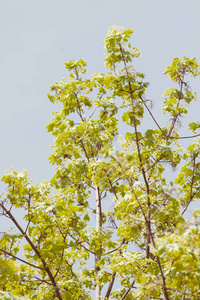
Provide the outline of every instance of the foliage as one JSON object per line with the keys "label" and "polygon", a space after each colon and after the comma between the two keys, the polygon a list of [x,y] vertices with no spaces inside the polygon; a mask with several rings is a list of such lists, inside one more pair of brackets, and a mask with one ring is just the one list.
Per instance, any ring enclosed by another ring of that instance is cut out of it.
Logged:
{"label": "foliage", "polygon": [[[151,101],[145,97],[148,84],[145,80],[145,75],[137,71],[133,66],[133,62],[141,53],[129,43],[133,30],[114,26],[109,29],[105,42],[106,54],[105,63],[108,73],[96,73],[86,78],[86,62],[82,59],[65,63],[65,67],[69,73],[69,79],[63,78],[60,83],[56,82],[51,88],[48,97],[52,103],[60,103],[63,107],[54,113],[54,117],[47,126],[47,130],[54,136],[53,154],[49,158],[51,164],[55,164],[55,173],[50,181],[43,181],[38,185],[30,180],[27,171],[8,170],[2,177],[2,181],[7,185],[7,192],[1,196],[1,214],[12,221],[17,231],[3,232],[0,241],[0,289],[5,293],[10,292],[14,296],[26,299],[93,299],[162,299],[200,299],[200,237],[199,210],[194,211],[194,219],[189,222],[183,217],[191,202],[200,198],[200,155],[199,122],[189,123],[192,143],[184,150],[179,143],[183,138],[176,129],[181,117],[187,113],[190,102],[196,99],[196,94],[189,87],[188,78],[200,75],[200,67],[195,58],[175,58],[165,71],[176,86],[167,89],[164,94],[163,113],[170,115],[170,121],[166,127],[160,127],[151,111]],[[145,113],[149,113],[155,123],[155,128],[150,128],[142,134]],[[15,217],[15,209],[24,209],[24,227],[22,227]],[[166,171],[180,167],[176,178],[167,181]],[[19,242],[23,242],[23,258],[20,254]],[[126,132],[120,130],[124,126]],[[118,134],[122,134],[117,142]]]}

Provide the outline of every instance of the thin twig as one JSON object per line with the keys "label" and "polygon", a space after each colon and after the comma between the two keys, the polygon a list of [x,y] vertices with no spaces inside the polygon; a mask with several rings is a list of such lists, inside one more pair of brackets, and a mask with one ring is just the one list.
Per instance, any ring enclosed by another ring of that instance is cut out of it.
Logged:
{"label": "thin twig", "polygon": [[81,241],[79,241],[69,233],[68,233],[70,237],[76,241],[80,246],[84,248],[84,249],[92,254],[96,254],[94,252],[89,249],[84,245],[83,245]]}
{"label": "thin twig", "polygon": [[155,123],[159,129],[163,134],[165,136],[166,136],[162,129],[159,125],[155,118],[146,104],[141,95],[140,98],[142,102],[145,106],[152,118]]}

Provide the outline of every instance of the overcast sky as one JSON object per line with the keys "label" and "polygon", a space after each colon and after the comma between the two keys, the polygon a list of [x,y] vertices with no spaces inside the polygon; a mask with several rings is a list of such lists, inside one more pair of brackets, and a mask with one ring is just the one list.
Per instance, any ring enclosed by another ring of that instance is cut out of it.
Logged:
{"label": "overcast sky", "polygon": [[[50,147],[53,143],[53,137],[46,131],[45,127],[51,119],[51,112],[57,109],[49,101],[46,95],[51,85],[56,81],[60,81],[66,74],[63,63],[73,59],[83,58],[87,61],[89,73],[93,73],[97,71],[104,72],[104,39],[108,30],[109,26],[116,25],[134,29],[132,44],[141,50],[142,55],[137,63],[138,70],[145,73],[150,84],[148,96],[155,101],[155,112],[162,121],[161,108],[162,95],[165,89],[171,87],[171,82],[162,73],[166,65],[170,65],[172,58],[181,56],[196,57],[200,63],[200,40],[199,36],[200,22],[200,0],[170,0],[166,1],[156,0],[98,0],[55,0],[0,0],[0,28],[1,33],[0,60],[1,106],[0,115],[0,133],[1,139],[0,156],[1,160],[0,169],[0,175],[6,169],[13,167],[17,169],[27,168],[32,178],[38,182],[42,179],[51,179],[53,167],[49,165],[48,158],[53,151]],[[198,92],[198,100],[191,108],[190,118],[196,121],[199,117],[200,105],[200,77],[192,82],[192,88]]]}

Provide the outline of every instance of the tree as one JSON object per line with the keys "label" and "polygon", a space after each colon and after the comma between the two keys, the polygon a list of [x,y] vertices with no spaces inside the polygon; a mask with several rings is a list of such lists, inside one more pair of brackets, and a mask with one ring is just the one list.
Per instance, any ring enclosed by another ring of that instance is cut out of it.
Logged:
{"label": "tree", "polygon": [[[55,164],[55,174],[50,181],[43,181],[39,185],[31,181],[26,170],[21,171],[9,170],[2,176],[2,180],[8,187],[6,193],[1,196],[1,216],[9,218],[13,222],[15,229],[2,234],[0,244],[0,287],[2,291],[27,299],[115,299],[120,300],[127,299],[200,299],[200,225],[199,220],[200,210],[195,210],[193,219],[189,222],[183,217],[191,202],[200,198],[200,141],[198,132],[200,125],[197,121],[189,123],[190,136],[181,137],[177,128],[181,117],[187,114],[189,105],[197,96],[189,87],[188,78],[200,75],[200,67],[195,58],[175,58],[165,71],[175,86],[165,91],[164,96],[163,113],[171,116],[167,126],[161,128],[152,112],[151,103],[145,96],[148,85],[143,74],[135,70],[133,62],[141,53],[128,42],[134,30],[114,26],[109,29],[105,42],[106,54],[105,65],[108,70],[107,74],[95,73],[88,79],[86,75],[86,62],[82,59],[64,64],[69,73],[69,78],[53,85],[48,96],[52,103],[60,103],[63,107],[54,113],[54,117],[47,126],[47,130],[54,136],[53,154],[49,157],[50,163]],[[156,127],[143,132],[144,113],[149,113]],[[15,217],[15,210],[19,208],[23,209],[26,225],[22,227]],[[177,177],[167,181],[165,170],[169,171],[179,167]],[[179,143],[185,138],[191,138],[191,144],[184,150]],[[20,256],[19,245],[24,240],[24,256]],[[118,143],[116,139],[119,133],[123,133]],[[124,123],[125,133],[120,131]]]}

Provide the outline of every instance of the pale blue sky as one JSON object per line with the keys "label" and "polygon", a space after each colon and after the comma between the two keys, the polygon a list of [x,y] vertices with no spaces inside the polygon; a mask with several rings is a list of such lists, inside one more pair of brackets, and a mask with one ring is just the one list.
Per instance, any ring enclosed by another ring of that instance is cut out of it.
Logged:
{"label": "pale blue sky", "polygon": [[[49,0],[0,0],[0,28],[1,36],[0,59],[0,73],[1,95],[0,126],[1,143],[0,152],[1,161],[0,168],[0,174],[3,174],[4,170],[11,167],[28,169],[32,178],[37,181],[51,177],[52,167],[48,162],[48,158],[52,151],[50,147],[53,143],[53,138],[46,131],[45,127],[51,118],[51,112],[57,109],[48,100],[46,95],[51,85],[66,75],[63,62],[73,59],[83,58],[87,61],[89,73],[93,73],[97,71],[104,72],[104,60],[103,51],[104,39],[109,27],[113,25],[121,25],[135,30],[132,41],[133,45],[141,49],[142,55],[137,63],[137,68],[147,74],[147,79],[150,83],[148,97],[156,101],[155,112],[158,119],[162,120],[161,111],[161,96],[165,89],[170,87],[171,83],[162,73],[166,65],[170,64],[172,58],[185,56],[194,57],[200,62],[200,41],[199,37],[200,21],[200,0],[185,1],[173,0],[164,1],[160,0],[121,0],[76,0],[72,1],[62,0],[53,1]],[[199,116],[200,106],[200,78],[197,78],[192,86],[199,93],[198,100],[191,108],[190,117],[197,120]]]}

